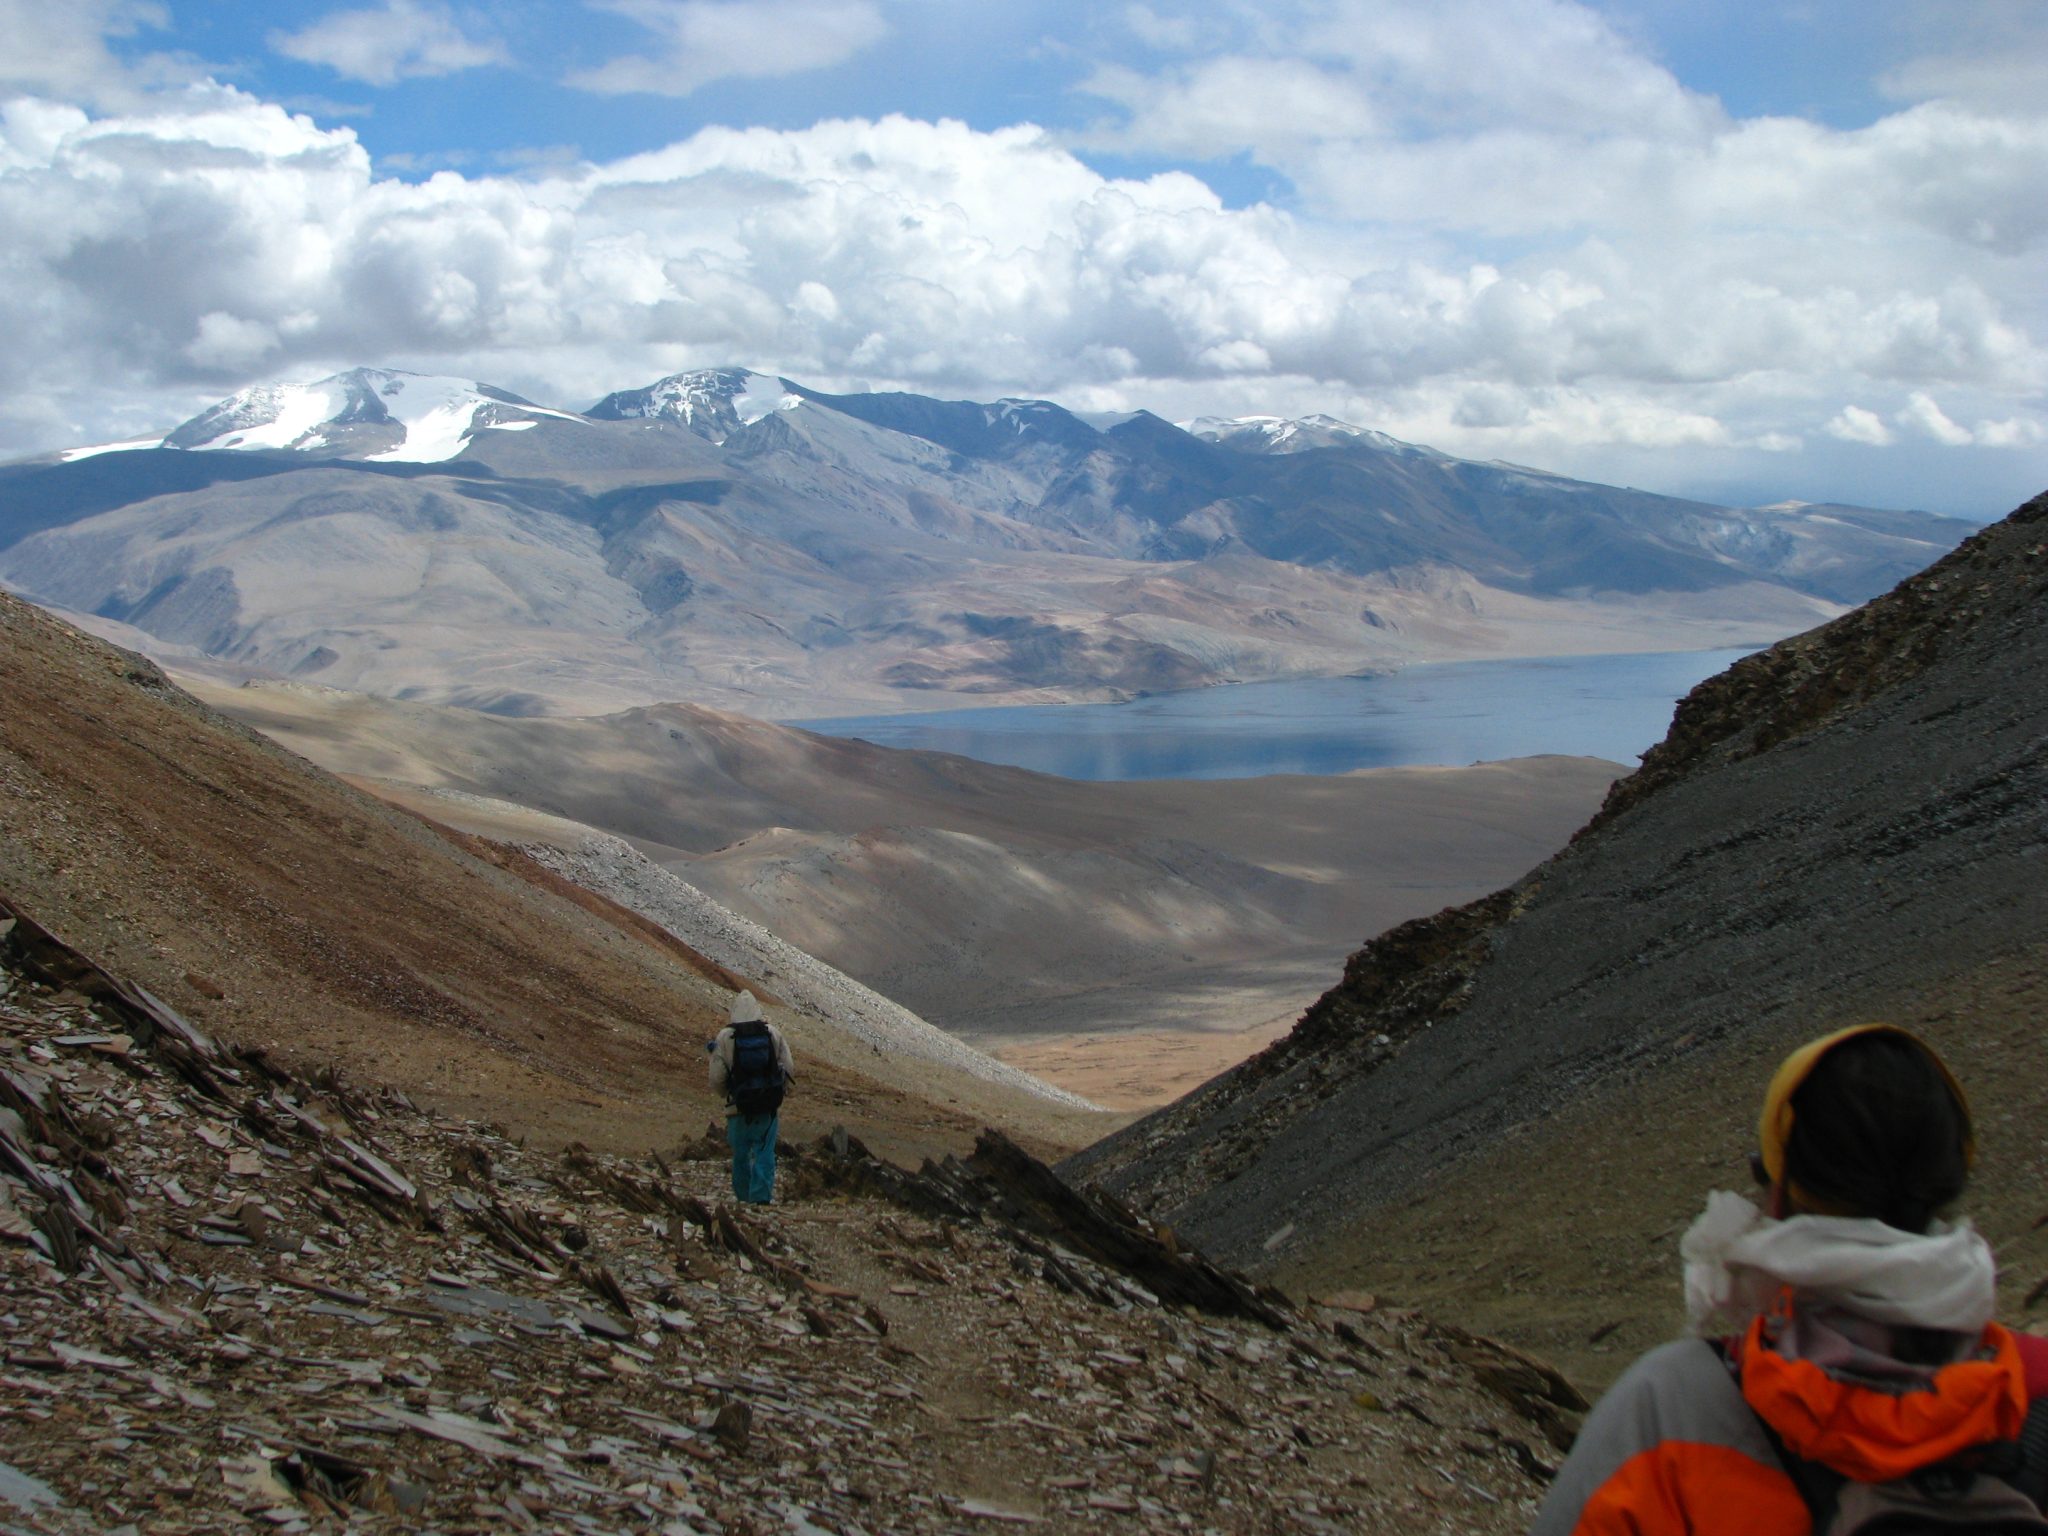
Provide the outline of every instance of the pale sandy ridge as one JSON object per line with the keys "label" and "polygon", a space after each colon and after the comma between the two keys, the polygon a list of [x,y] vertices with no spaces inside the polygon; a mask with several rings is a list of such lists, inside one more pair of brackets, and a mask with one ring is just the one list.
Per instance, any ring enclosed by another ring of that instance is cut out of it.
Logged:
{"label": "pale sandy ridge", "polygon": [[[860,1072],[900,1071],[905,1062],[926,1062],[1072,1109],[1098,1113],[1100,1105],[981,1052],[722,905],[621,840],[568,819],[471,792],[357,780],[357,787],[464,832],[511,845],[548,870],[655,923],[697,954],[741,976],[758,979],[774,1005],[824,1028],[800,1031],[805,1044]],[[794,1023],[785,1012],[771,1014],[784,1027]]]}
{"label": "pale sandy ridge", "polygon": [[1081,1109],[1097,1108],[1092,1103],[970,1047],[865,986],[726,909],[671,872],[655,864],[619,839],[591,832],[571,850],[543,843],[523,844],[521,850],[555,872],[646,917],[719,964],[760,979],[796,1011],[826,1021],[899,1065],[905,1058],[937,1061],[972,1075]]}

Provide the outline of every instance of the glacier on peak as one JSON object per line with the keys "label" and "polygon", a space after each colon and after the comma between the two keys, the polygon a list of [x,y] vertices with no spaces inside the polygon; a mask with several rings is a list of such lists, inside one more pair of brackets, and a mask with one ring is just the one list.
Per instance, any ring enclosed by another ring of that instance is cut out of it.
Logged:
{"label": "glacier on peak", "polygon": [[441,462],[458,454],[477,430],[524,430],[538,425],[537,417],[546,416],[578,423],[583,419],[569,413],[536,406],[486,386],[452,378],[410,375],[397,377],[383,392],[389,417],[404,428],[405,438],[392,449],[367,456],[375,462]]}
{"label": "glacier on peak", "polygon": [[69,463],[106,454],[159,448],[164,445],[161,436],[76,447],[59,451],[56,456],[60,463]]}
{"label": "glacier on peak", "polygon": [[251,386],[220,401],[173,430],[163,441],[165,447],[195,450],[304,449],[325,444],[324,425],[377,419],[381,412],[362,369],[352,374],[337,375],[312,383],[276,383]]}
{"label": "glacier on peak", "polygon": [[351,448],[376,447],[362,457],[373,462],[439,463],[457,455],[476,432],[487,429],[520,430],[536,425],[541,416],[579,422],[575,414],[538,406],[508,392],[470,380],[385,369],[359,368],[308,383],[276,383],[253,386],[226,398],[174,430],[161,441],[163,447],[199,451],[267,449],[343,453]]}

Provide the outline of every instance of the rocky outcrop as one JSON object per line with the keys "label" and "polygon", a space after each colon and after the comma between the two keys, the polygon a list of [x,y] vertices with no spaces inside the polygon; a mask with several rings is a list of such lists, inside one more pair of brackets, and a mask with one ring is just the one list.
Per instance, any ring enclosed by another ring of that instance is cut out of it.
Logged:
{"label": "rocky outcrop", "polygon": [[1392,930],[1353,955],[1342,982],[1314,1006],[1293,1033],[1241,1067],[1070,1161],[1068,1171],[1103,1183],[1234,1260],[1249,1260],[1411,1193],[1426,1178],[1624,1071],[1642,1070],[1698,1045],[1793,1018],[1824,1024],[1887,1013],[1901,998],[1937,996],[1949,979],[2048,941],[2039,867],[2048,827],[2048,497],[2041,497],[1866,608],[1738,664],[1681,703],[1671,732],[1566,850],[1505,892]]}

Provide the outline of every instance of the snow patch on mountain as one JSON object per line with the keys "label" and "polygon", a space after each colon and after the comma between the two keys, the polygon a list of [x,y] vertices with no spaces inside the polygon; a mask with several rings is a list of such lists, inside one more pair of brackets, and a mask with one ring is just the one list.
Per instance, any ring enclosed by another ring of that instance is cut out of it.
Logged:
{"label": "snow patch on mountain", "polygon": [[164,441],[160,436],[132,440],[79,447],[61,451],[57,456],[60,462],[68,463],[109,453],[145,450],[161,447]]}
{"label": "snow patch on mountain", "polygon": [[780,411],[794,410],[804,402],[784,380],[733,368],[692,371],[669,376],[643,388],[617,392],[596,403],[588,414],[597,419],[668,419],[720,445],[731,433]]}
{"label": "snow patch on mountain", "polygon": [[732,408],[742,423],[750,425],[777,411],[792,410],[803,404],[801,398],[787,389],[779,379],[770,379],[748,372],[744,391],[732,397]]}
{"label": "snow patch on mountain", "polygon": [[1009,422],[1017,433],[1022,434],[1051,417],[1062,414],[1061,408],[1042,400],[1004,398],[983,407],[984,418],[991,427],[999,422]]}
{"label": "snow patch on mountain", "polygon": [[327,445],[323,428],[346,417],[355,403],[345,375],[338,375],[314,383],[261,385],[236,393],[177,430],[165,440],[173,446],[196,450],[311,449]]}
{"label": "snow patch on mountain", "polygon": [[[404,441],[387,451],[367,456],[374,462],[442,462],[460,453],[470,437],[479,430],[525,430],[537,425],[536,415],[580,422],[581,417],[522,403],[513,407],[506,399],[482,393],[482,387],[470,381],[439,377],[407,376],[394,378],[382,391],[387,414],[404,429]],[[506,419],[506,407],[529,414]]]}
{"label": "snow patch on mountain", "polygon": [[1242,451],[1268,453],[1290,453],[1360,442],[1389,453],[1435,458],[1444,457],[1435,450],[1409,443],[1378,431],[1355,426],[1324,414],[1314,414],[1299,420],[1266,415],[1237,418],[1201,417],[1177,424],[1192,436]]}

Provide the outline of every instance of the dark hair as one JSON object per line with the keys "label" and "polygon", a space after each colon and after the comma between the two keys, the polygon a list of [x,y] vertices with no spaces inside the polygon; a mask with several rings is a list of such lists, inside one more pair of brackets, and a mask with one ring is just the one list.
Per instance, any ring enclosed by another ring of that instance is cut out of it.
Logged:
{"label": "dark hair", "polygon": [[1967,1112],[1926,1048],[1898,1034],[1873,1033],[1853,1036],[1826,1052],[1792,1096],[1793,1123],[1785,1151],[1786,1174],[1810,1199],[1845,1214],[1873,1217],[1905,1231],[1924,1233],[1939,1213],[1962,1193],[1967,1177],[1965,1145],[1968,1134]]}

